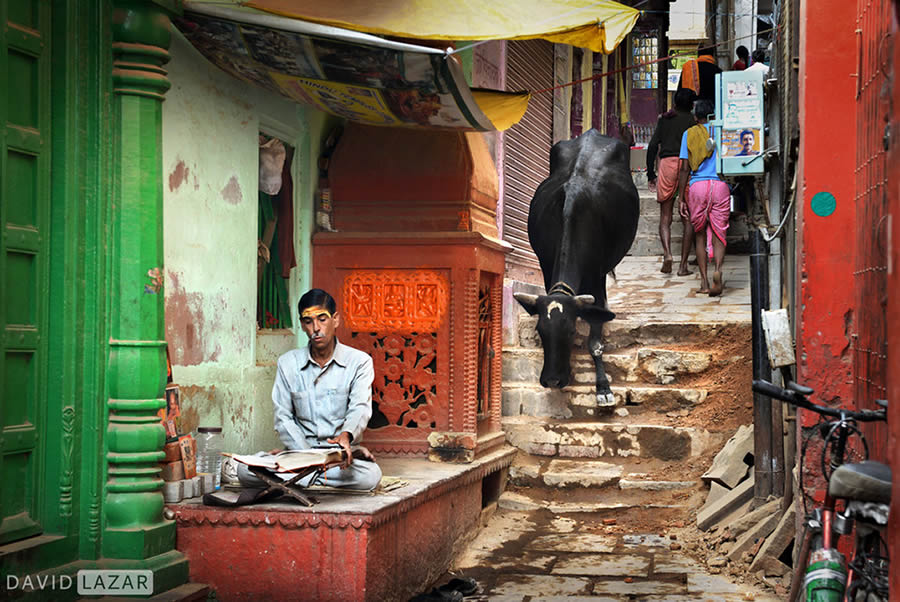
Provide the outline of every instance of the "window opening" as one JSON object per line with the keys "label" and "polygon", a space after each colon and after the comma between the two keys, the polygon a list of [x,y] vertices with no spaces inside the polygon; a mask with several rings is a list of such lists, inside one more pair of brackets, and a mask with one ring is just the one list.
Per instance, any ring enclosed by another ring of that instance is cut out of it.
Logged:
{"label": "window opening", "polygon": [[292,327],[292,321],[287,280],[291,270],[296,264],[293,248],[293,185],[291,170],[294,149],[277,138],[259,134],[259,183],[257,327],[261,329],[279,329]]}

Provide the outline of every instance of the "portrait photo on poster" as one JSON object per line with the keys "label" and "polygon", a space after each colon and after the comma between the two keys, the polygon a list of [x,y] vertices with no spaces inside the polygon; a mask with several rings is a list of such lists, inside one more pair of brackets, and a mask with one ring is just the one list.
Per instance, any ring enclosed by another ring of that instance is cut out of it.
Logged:
{"label": "portrait photo on poster", "polygon": [[760,128],[742,128],[740,129],[733,129],[723,130],[722,135],[722,145],[724,150],[723,157],[756,155],[760,153]]}

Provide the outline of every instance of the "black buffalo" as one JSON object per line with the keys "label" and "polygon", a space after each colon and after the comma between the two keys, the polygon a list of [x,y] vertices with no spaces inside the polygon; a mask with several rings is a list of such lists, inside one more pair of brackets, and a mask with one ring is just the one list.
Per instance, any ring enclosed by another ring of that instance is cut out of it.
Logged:
{"label": "black buffalo", "polygon": [[595,364],[598,404],[609,405],[614,401],[602,363],[602,325],[616,317],[607,306],[606,277],[624,257],[634,240],[639,218],[639,197],[629,170],[629,147],[592,129],[574,139],[557,143],[550,152],[550,176],[538,186],[530,205],[528,224],[529,241],[541,265],[547,294],[541,296],[519,293],[513,295],[529,313],[538,316],[537,329],[542,341],[545,359],[539,382],[545,387],[562,388],[570,383],[570,356],[575,333],[576,316],[590,323],[588,347]]}

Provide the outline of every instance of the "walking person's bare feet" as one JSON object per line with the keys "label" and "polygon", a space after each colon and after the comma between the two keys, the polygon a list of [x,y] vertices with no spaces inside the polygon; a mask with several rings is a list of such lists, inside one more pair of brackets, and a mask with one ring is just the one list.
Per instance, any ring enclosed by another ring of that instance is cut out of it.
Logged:
{"label": "walking person's bare feet", "polygon": [[671,274],[672,268],[673,260],[671,256],[669,257],[664,257],[662,264],[661,273],[667,274]]}
{"label": "walking person's bare feet", "polygon": [[720,296],[723,290],[722,272],[717,270],[713,274],[713,284],[709,291],[709,296]]}
{"label": "walking person's bare feet", "polygon": [[677,273],[678,276],[687,276],[693,273],[688,269],[687,264],[686,262],[679,265],[679,269]]}

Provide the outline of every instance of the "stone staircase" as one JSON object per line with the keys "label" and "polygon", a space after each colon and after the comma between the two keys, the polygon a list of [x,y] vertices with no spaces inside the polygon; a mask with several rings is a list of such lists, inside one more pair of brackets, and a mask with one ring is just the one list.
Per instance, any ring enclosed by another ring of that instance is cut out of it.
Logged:
{"label": "stone staircase", "polygon": [[[645,172],[637,172],[641,176],[634,178],[640,197],[640,215],[637,233],[628,255],[637,256],[662,256],[662,247],[658,234],[659,220],[659,204],[656,200],[655,193],[651,193],[647,188]],[[746,215],[732,213],[727,237],[728,251],[732,253],[745,253],[749,251],[749,229]],[[673,210],[673,222],[671,230],[673,247],[672,252],[676,260],[677,270],[677,260],[681,252],[682,228],[677,205]]]}
{"label": "stone staircase", "polygon": [[500,506],[511,510],[547,509],[554,513],[594,512],[634,507],[689,510],[701,500],[704,489],[699,479],[716,453],[740,424],[752,423],[750,324],[746,258],[730,258],[726,264],[726,294],[719,298],[695,295],[696,275],[680,279],[658,273],[658,258],[625,258],[618,282],[609,284],[610,308],[619,315],[606,326],[605,365],[615,398],[614,405],[598,408],[595,393],[593,361],[584,348],[589,326],[579,320],[572,358],[573,384],[562,390],[543,389],[538,383],[544,353],[535,330],[536,318],[520,312],[515,340],[503,350],[503,425],[509,443],[521,450],[510,471],[510,485],[500,500]]}

